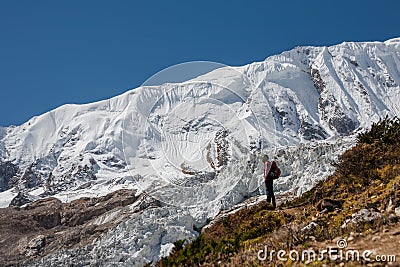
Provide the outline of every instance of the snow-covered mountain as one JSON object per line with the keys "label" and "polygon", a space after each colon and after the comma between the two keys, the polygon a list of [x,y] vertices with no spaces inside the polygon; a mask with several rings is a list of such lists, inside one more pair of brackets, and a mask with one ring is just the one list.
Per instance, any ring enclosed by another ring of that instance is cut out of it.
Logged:
{"label": "snow-covered mountain", "polygon": [[[101,253],[90,261],[115,261],[121,251],[125,251],[124,262],[140,264],[156,260],[159,256],[168,252],[174,239],[191,238],[195,233],[191,227],[198,228],[217,215],[221,209],[226,209],[250,196],[260,194],[262,181],[261,155],[266,154],[277,160],[283,172],[277,186],[279,192],[293,192],[300,194],[332,172],[331,162],[336,160],[338,155],[354,143],[354,133],[387,115],[397,117],[400,113],[400,38],[381,42],[347,42],[329,47],[299,47],[259,62],[240,67],[224,67],[183,83],[139,87],[111,99],[84,105],[66,105],[31,119],[22,125],[0,129],[0,197],[0,206],[7,206],[20,190],[36,198],[54,196],[66,202],[84,196],[98,196],[123,188],[134,188],[164,202],[165,206],[145,211],[118,226],[96,242],[91,251],[101,249]],[[119,248],[112,242],[119,235]]]}

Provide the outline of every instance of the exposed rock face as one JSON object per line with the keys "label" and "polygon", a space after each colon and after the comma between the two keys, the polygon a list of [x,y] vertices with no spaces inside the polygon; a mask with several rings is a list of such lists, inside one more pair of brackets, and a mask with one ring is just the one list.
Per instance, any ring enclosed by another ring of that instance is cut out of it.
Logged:
{"label": "exposed rock face", "polygon": [[26,211],[34,221],[40,228],[49,229],[53,228],[61,224],[61,218],[63,210],[62,209],[62,205],[61,201],[55,198],[49,198],[47,199],[42,199],[35,202],[22,209],[21,208],[22,212]]}
{"label": "exposed rock face", "polygon": [[25,192],[19,192],[12,200],[9,206],[13,206],[18,207],[22,206],[31,202],[35,200],[34,199],[32,196]]}
{"label": "exposed rock face", "polygon": [[64,204],[63,209],[62,224],[66,225],[71,227],[83,224],[88,221],[101,215],[117,207],[123,207],[132,204],[139,198],[135,196],[136,190],[120,190],[102,197],[96,198],[83,198]]}
{"label": "exposed rock face", "polygon": [[301,127],[299,131],[299,132],[304,139],[309,140],[321,140],[325,139],[328,135],[324,129],[318,125],[313,125],[305,121],[301,121]]}
{"label": "exposed rock face", "polygon": [[0,192],[7,190],[10,186],[9,185],[10,179],[14,176],[15,176],[18,171],[18,167],[14,164],[8,161],[2,162],[1,160],[0,162]]}
{"label": "exposed rock face", "polygon": [[362,209],[357,212],[353,214],[352,213],[352,217],[351,222],[353,223],[366,222],[370,222],[378,219],[382,217],[383,215],[379,212],[371,210],[366,209]]}
{"label": "exposed rock face", "polygon": [[347,135],[349,134],[357,128],[358,124],[352,120],[345,114],[341,112],[339,112],[337,117],[333,118],[332,117],[329,121],[329,124],[335,129],[336,129],[339,134],[343,135]]}
{"label": "exposed rock face", "polygon": [[43,235],[39,235],[35,237],[28,242],[28,245],[26,249],[26,256],[34,256],[38,254],[45,245],[45,236]]}
{"label": "exposed rock face", "polygon": [[311,74],[312,80],[316,89],[317,89],[320,94],[324,91],[325,87],[325,84],[321,77],[320,73],[318,69],[313,68],[312,70],[311,68]]}
{"label": "exposed rock face", "polygon": [[[36,201],[22,208],[18,207],[12,207],[0,209],[0,262],[3,262],[2,266],[13,266],[22,262],[34,262],[36,258],[62,249],[78,247],[88,244],[97,237],[122,221],[125,217],[149,207],[151,203],[144,201],[145,197],[141,195],[136,196],[136,190],[120,190],[102,197],[96,198],[84,198],[73,201],[70,203],[63,203],[59,200],[55,198],[49,198]],[[135,208],[129,209],[127,206],[136,202]],[[157,201],[153,200],[153,205],[158,206],[162,206]]]}

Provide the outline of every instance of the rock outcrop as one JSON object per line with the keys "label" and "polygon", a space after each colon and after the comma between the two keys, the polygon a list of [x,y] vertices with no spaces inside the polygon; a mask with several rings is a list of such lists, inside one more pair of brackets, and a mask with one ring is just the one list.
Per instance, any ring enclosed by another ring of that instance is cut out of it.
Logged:
{"label": "rock outcrop", "polygon": [[[39,200],[26,205],[25,207],[18,207],[18,205],[6,208],[0,209],[0,262],[2,262],[2,266],[13,266],[22,262],[34,262],[38,257],[64,249],[73,248],[86,245],[95,239],[102,233],[115,226],[130,214],[138,212],[150,206],[142,204],[149,201],[144,195],[136,195],[137,190],[120,190],[98,198],[83,198],[67,203],[63,203],[59,200],[55,198],[48,198]],[[153,200],[153,205],[160,206],[157,201]],[[127,207],[132,204],[135,204],[133,208]]]}

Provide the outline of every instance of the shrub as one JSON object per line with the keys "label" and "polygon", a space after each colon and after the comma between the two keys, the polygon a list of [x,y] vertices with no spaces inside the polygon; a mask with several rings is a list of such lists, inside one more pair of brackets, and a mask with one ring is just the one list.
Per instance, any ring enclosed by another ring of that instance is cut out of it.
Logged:
{"label": "shrub", "polygon": [[370,144],[377,143],[375,142],[386,144],[386,145],[391,144],[398,144],[400,141],[400,121],[398,117],[390,118],[387,115],[385,119],[381,120],[377,123],[373,124],[370,130],[363,133],[358,134],[357,139],[358,143]]}

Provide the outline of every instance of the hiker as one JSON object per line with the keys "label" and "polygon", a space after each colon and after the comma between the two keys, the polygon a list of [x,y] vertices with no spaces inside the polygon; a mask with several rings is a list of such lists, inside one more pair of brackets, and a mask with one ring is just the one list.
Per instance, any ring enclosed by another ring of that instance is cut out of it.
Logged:
{"label": "hiker", "polygon": [[278,179],[280,176],[280,170],[277,165],[275,161],[269,162],[267,157],[265,155],[263,159],[264,163],[264,177],[266,188],[267,202],[270,203],[272,202],[273,207],[276,208],[276,203],[274,194],[273,189],[273,180]]}

